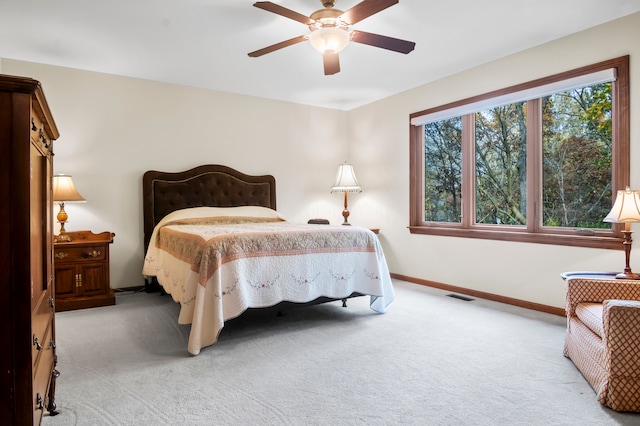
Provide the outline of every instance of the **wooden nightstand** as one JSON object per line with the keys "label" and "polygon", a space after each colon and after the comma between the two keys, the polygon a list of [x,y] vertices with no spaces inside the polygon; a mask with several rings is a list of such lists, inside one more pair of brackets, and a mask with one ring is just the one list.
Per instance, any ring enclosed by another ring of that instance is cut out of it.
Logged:
{"label": "wooden nightstand", "polygon": [[94,234],[90,231],[67,232],[71,238],[71,242],[54,242],[55,294],[55,308],[56,312],[93,307],[115,305],[115,294],[110,287],[109,272],[109,246],[113,241],[115,234],[110,232]]}

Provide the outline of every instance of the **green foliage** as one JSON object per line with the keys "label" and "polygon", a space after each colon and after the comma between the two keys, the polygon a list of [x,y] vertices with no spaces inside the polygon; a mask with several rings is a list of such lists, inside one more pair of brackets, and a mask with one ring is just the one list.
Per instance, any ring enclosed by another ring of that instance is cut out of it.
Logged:
{"label": "green foliage", "polygon": [[611,108],[612,90],[612,85],[609,83],[592,86],[592,87],[583,90],[589,99],[585,104],[583,116],[585,122],[590,124],[599,139],[605,141],[611,139],[612,129],[612,112]]}

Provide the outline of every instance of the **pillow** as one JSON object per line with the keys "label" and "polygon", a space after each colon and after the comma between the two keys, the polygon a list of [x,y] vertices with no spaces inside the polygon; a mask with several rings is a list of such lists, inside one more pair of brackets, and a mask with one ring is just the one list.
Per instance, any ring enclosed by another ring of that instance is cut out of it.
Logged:
{"label": "pillow", "polygon": [[270,218],[282,220],[287,220],[276,211],[267,207],[255,206],[240,206],[238,207],[197,207],[178,210],[168,214],[157,224],[158,227],[168,222],[172,221],[197,218],[220,217],[245,217]]}

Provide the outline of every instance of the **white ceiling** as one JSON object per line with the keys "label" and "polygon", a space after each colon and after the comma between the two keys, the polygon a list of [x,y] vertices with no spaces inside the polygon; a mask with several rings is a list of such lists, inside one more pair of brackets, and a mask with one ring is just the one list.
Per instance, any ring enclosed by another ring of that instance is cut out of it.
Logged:
{"label": "white ceiling", "polygon": [[[0,57],[94,71],[312,105],[348,110],[467,69],[640,10],[640,0],[540,0],[526,1],[504,0],[404,0],[356,24],[351,28],[417,42],[415,50],[405,55],[353,42],[340,54],[341,72],[332,76],[323,75],[322,57],[305,42],[256,58],[247,57],[247,53],[309,32],[303,24],[254,7],[250,0],[0,0]],[[320,0],[272,0],[280,5],[306,15],[322,7]],[[360,0],[336,0],[336,8],[346,11]]]}

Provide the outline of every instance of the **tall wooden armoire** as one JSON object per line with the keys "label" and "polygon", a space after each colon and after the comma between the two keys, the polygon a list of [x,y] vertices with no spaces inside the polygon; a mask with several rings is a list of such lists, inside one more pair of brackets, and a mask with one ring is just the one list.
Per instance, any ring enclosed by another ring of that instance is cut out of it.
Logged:
{"label": "tall wooden armoire", "polygon": [[59,135],[39,82],[28,78],[0,75],[0,343],[0,414],[2,424],[15,425],[39,424],[46,409],[55,413],[54,399],[56,371],[54,305],[55,299],[53,265],[52,144]]}

